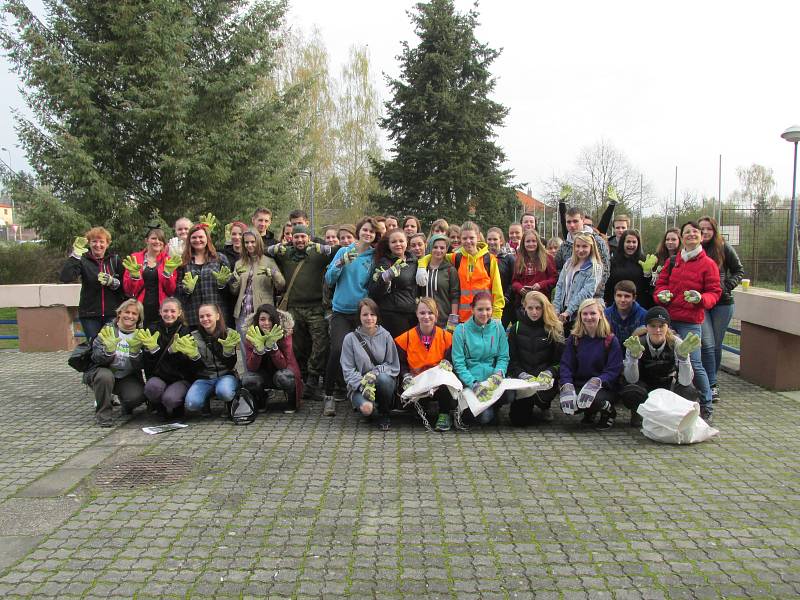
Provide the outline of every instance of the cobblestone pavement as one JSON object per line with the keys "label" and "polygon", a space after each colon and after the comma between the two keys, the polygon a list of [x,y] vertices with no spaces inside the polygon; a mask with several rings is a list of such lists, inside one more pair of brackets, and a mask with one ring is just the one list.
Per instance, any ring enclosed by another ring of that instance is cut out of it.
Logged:
{"label": "cobblestone pavement", "polygon": [[693,447],[658,446],[627,426],[627,411],[611,432],[588,431],[559,414],[551,425],[518,430],[507,425],[442,434],[427,433],[418,423],[397,420],[385,434],[361,421],[341,403],[335,419],[321,417],[321,403],[311,403],[295,416],[272,412],[249,427],[237,427],[220,418],[192,420],[185,430],[147,437],[137,429],[154,420],[140,413],[109,432],[92,426],[91,397],[65,364],[66,354],[0,353],[0,474],[2,478],[0,512],[23,496],[26,486],[77,453],[105,441],[120,439],[109,465],[142,456],[157,460],[181,457],[192,463],[189,473],[177,483],[144,487],[126,479],[120,489],[110,489],[106,478],[90,477],[72,491],[81,500],[77,510],[40,538],[34,548],[0,573],[0,597],[118,598],[208,597],[365,598],[787,598],[800,596],[800,445],[796,401],[722,374],[722,398],[715,415],[720,437]]}

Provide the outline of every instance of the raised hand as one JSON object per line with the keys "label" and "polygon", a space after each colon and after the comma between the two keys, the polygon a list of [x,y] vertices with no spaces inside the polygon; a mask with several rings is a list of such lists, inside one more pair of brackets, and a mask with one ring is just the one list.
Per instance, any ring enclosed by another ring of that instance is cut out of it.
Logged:
{"label": "raised hand", "polygon": [[110,286],[114,286],[115,283],[118,283],[118,280],[110,274],[101,271],[98,275],[98,281],[101,285],[109,287]]}
{"label": "raised hand", "polygon": [[128,339],[128,345],[130,354],[133,355],[138,354],[142,347],[142,340],[140,336],[136,334],[143,330],[137,329],[132,337]]}
{"label": "raised hand", "polygon": [[652,254],[648,254],[644,261],[638,261],[643,270],[644,275],[650,275],[658,260],[656,256]]}
{"label": "raised hand", "polygon": [[121,339],[115,335],[114,327],[107,325],[99,331],[98,337],[101,341],[107,354],[112,354],[116,352],[117,346]]}
{"label": "raised hand", "polygon": [[569,184],[565,184],[561,186],[559,194],[559,198],[561,201],[565,201],[573,195],[573,189]]}
{"label": "raised hand", "polygon": [[282,326],[276,324],[272,327],[270,331],[265,334],[265,347],[270,348],[274,347],[278,341],[284,337],[285,332]]}
{"label": "raised hand", "polygon": [[129,273],[132,279],[140,279],[141,275],[141,266],[132,255],[128,255],[122,262],[123,266]]}
{"label": "raised hand", "polygon": [[205,215],[200,215],[199,220],[200,224],[205,224],[207,227],[209,232],[213,233],[218,223],[218,221],[214,215],[210,212]]}
{"label": "raised hand", "polygon": [[147,351],[154,351],[158,346],[158,339],[160,336],[160,332],[158,331],[154,334],[147,329],[137,329],[134,335],[135,338],[140,341]]}
{"label": "raised hand", "polygon": [[633,358],[638,360],[644,352],[644,347],[641,343],[638,335],[632,335],[624,341],[623,345],[627,350],[628,354]]}
{"label": "raised hand", "polygon": [[263,354],[266,349],[266,338],[268,334],[262,334],[260,328],[254,325],[252,325],[247,329],[245,338],[253,347],[257,354]]}
{"label": "raised hand", "polygon": [[686,337],[686,338],[679,343],[676,348],[677,357],[683,360],[686,360],[692,352],[697,350],[701,345],[701,339],[696,333],[690,332]]}
{"label": "raised hand", "polygon": [[227,245],[232,243],[232,235],[231,237],[233,223],[228,223],[225,227],[224,232],[225,240],[225,244]]}
{"label": "raised hand", "polygon": [[609,184],[606,190],[606,194],[609,201],[614,202],[618,202],[619,200],[617,192],[615,188],[612,184]]}
{"label": "raised hand", "polygon": [[216,280],[219,287],[221,288],[225,286],[231,278],[232,274],[231,269],[224,265],[217,271],[212,271],[212,274]]}
{"label": "raised hand", "polygon": [[199,275],[193,275],[189,272],[186,272],[183,279],[183,285],[186,293],[191,294],[194,290],[199,278]]}
{"label": "raised hand", "polygon": [[81,258],[88,250],[88,238],[81,236],[77,236],[74,241],[72,248],[72,255],[76,258]]}
{"label": "raised hand", "polygon": [[200,355],[196,339],[190,334],[183,336],[178,336],[173,345],[175,351],[183,354],[193,360],[199,359]]}
{"label": "raised hand", "polygon": [[179,254],[178,256],[171,256],[165,260],[163,272],[165,277],[170,277],[177,268],[182,265],[182,258]]}
{"label": "raised hand", "polygon": [[226,337],[217,340],[219,344],[223,347],[223,352],[226,356],[235,353],[237,345],[241,342],[241,335],[234,329],[228,329]]}

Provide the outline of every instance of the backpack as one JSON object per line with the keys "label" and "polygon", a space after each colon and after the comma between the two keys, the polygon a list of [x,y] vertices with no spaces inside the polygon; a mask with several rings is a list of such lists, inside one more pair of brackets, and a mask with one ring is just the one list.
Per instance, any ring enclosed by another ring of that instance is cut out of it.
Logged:
{"label": "backpack", "polygon": [[92,354],[92,346],[91,342],[82,342],[75,347],[71,352],[67,360],[68,365],[78,372],[83,373],[89,370],[92,364],[91,356]]}
{"label": "backpack", "polygon": [[230,404],[229,409],[230,417],[235,425],[248,425],[254,422],[257,413],[255,407],[255,403],[252,394],[244,387],[240,386],[239,390],[233,400]]}

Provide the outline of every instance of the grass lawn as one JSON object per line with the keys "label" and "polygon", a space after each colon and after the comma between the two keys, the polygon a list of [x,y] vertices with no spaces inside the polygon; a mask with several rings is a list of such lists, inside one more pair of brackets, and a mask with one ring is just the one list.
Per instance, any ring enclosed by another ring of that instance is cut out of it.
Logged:
{"label": "grass lawn", "polygon": [[[0,308],[0,320],[16,320],[16,308]],[[18,329],[16,325],[0,325],[0,335],[18,335]],[[19,347],[18,340],[4,340],[0,340],[0,349],[16,349]]]}

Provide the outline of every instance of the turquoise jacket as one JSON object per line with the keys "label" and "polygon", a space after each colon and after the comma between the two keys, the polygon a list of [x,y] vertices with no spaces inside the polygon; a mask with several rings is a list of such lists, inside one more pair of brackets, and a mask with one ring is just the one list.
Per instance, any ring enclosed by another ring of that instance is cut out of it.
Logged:
{"label": "turquoise jacket", "polygon": [[330,286],[335,286],[332,304],[334,312],[349,314],[355,314],[358,310],[358,303],[368,296],[367,286],[372,272],[372,264],[374,251],[371,247],[361,254],[352,262],[342,267],[336,267],[337,263],[341,257],[355,246],[355,242],[350,245],[340,248],[328,266],[325,276],[326,283]]}
{"label": "turquoise jacket", "polygon": [[506,333],[499,319],[491,319],[485,326],[479,326],[472,317],[465,322],[460,324],[456,328],[453,336],[452,353],[452,360],[455,373],[466,387],[470,387],[476,382],[482,382],[488,379],[495,371],[500,371],[505,375],[509,361],[509,347]]}

